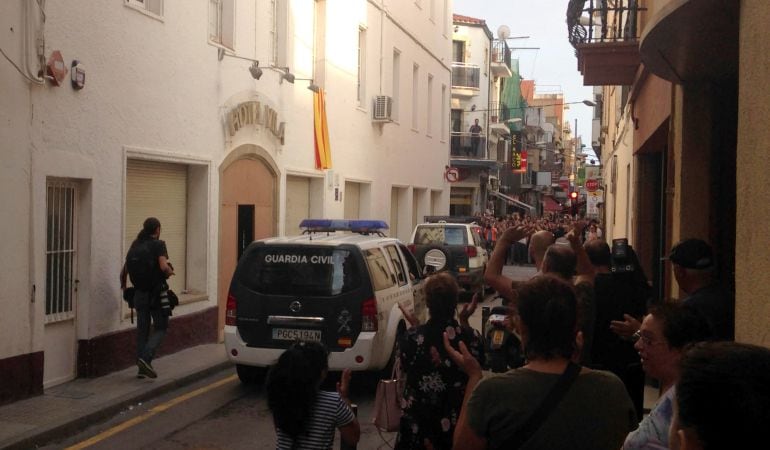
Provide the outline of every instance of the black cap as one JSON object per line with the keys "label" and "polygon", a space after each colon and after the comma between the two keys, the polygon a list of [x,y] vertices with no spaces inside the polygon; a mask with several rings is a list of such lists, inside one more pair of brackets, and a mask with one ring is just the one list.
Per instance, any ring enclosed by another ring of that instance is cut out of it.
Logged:
{"label": "black cap", "polygon": [[682,267],[690,269],[707,269],[713,267],[714,261],[712,250],[710,246],[704,241],[700,239],[691,238],[680,241],[672,248],[667,259]]}

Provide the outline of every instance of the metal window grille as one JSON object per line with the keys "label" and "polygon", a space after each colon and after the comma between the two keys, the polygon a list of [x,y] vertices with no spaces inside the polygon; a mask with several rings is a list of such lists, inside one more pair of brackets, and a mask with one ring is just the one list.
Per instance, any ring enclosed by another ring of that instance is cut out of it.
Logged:
{"label": "metal window grille", "polygon": [[47,186],[47,233],[46,256],[46,300],[45,307],[46,315],[45,322],[49,323],[71,319],[75,316],[74,301],[77,289],[76,268],[76,232],[77,186],[74,182],[62,181],[48,181]]}

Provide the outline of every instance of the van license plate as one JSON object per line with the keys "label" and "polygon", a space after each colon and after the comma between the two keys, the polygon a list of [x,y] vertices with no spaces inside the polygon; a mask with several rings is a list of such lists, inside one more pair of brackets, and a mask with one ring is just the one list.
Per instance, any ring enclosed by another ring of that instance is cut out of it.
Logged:
{"label": "van license plate", "polygon": [[297,340],[304,341],[321,342],[321,330],[301,329],[277,328],[272,328],[272,338],[275,340],[283,340],[295,341]]}

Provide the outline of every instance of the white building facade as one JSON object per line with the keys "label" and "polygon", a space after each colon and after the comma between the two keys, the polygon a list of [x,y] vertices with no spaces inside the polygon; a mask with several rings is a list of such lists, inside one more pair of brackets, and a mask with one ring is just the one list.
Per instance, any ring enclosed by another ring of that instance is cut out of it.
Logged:
{"label": "white building facade", "polygon": [[[449,187],[443,176],[449,161],[449,125],[451,57],[451,0],[392,2],[377,0],[214,0],[205,3],[170,0],[0,2],[0,81],[5,99],[0,105],[2,156],[0,163],[0,205],[3,233],[8,237],[0,270],[0,404],[41,393],[43,389],[75,378],[96,376],[135,364],[135,334],[129,311],[121,299],[118,277],[126,250],[148,216],[158,217],[176,274],[169,284],[180,296],[161,354],[219,339],[229,283],[240,251],[253,239],[297,232],[299,220],[306,217],[384,219],[391,224],[391,234],[405,240],[422,215],[448,213]],[[325,93],[331,168],[317,169],[312,85]],[[374,119],[374,98],[387,107]]]}

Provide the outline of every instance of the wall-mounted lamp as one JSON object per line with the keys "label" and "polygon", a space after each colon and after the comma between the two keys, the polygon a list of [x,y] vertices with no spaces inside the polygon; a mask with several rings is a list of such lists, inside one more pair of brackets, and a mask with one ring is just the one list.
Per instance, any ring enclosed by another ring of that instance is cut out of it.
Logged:
{"label": "wall-mounted lamp", "polygon": [[[292,75],[290,80],[286,79],[291,83],[294,83],[294,81],[309,81],[308,89],[314,92],[320,92],[320,87],[317,85],[313,83],[313,79],[311,78],[297,78]],[[282,80],[284,79],[282,76]]]}
{"label": "wall-mounted lamp", "polygon": [[254,79],[259,80],[263,74],[263,70],[259,66],[259,61],[254,59],[249,58],[236,55],[227,54],[223,48],[218,48],[218,60],[222,61],[225,56],[250,61],[253,63],[248,69],[251,75]]}
{"label": "wall-mounted lamp", "polygon": [[278,71],[282,71],[279,82],[281,85],[285,79],[288,82],[293,84],[295,80],[295,75],[291,73],[289,67],[283,67],[285,68],[277,67]]}
{"label": "wall-mounted lamp", "polygon": [[259,63],[258,61],[254,61],[252,65],[249,67],[249,71],[254,79],[259,80],[261,77],[263,73],[262,69],[259,67]]}

